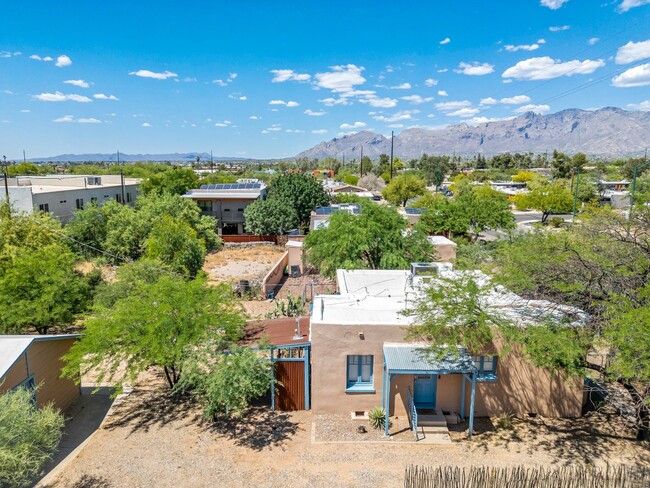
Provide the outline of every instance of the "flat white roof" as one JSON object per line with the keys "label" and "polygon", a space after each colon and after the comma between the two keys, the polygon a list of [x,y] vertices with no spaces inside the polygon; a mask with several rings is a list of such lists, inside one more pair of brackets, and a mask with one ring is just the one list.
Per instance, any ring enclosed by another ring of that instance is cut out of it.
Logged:
{"label": "flat white roof", "polygon": [[449,239],[443,236],[428,236],[427,238],[432,245],[449,245],[457,248],[457,244]]}

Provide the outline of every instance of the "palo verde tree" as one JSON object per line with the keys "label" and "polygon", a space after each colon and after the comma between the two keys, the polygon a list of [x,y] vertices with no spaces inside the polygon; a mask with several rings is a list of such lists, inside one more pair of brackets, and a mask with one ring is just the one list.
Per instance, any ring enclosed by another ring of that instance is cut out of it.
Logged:
{"label": "palo verde tree", "polygon": [[566,187],[565,182],[561,180],[555,180],[551,182],[530,184],[531,188],[528,193],[518,195],[515,201],[515,205],[518,210],[522,210],[533,209],[542,212],[542,224],[546,221],[551,214],[566,213],[571,212],[573,207],[573,197],[570,192]]}
{"label": "palo verde tree", "polygon": [[288,173],[279,176],[271,181],[268,190],[268,199],[277,200],[294,209],[297,215],[300,227],[304,229],[308,228],[310,219],[311,211],[318,206],[329,204],[329,199],[322,186],[318,181],[310,175],[298,173]]}
{"label": "palo verde tree", "polygon": [[[133,382],[141,372],[151,368],[163,369],[170,388],[174,387],[182,377],[183,365],[195,348],[203,344],[211,344],[215,350],[226,351],[242,334],[244,320],[241,306],[235,299],[228,285],[208,286],[203,278],[186,281],[173,275],[165,274],[152,284],[143,279],[130,288],[127,295],[116,299],[111,308],[99,304],[95,307],[94,316],[85,322],[85,333],[63,358],[68,361],[63,374],[74,379],[101,365],[100,381],[104,378],[117,380],[118,389],[125,380]],[[123,368],[123,377],[115,376]]]}
{"label": "palo verde tree", "polygon": [[415,229],[408,232],[406,220],[393,208],[362,201],[360,215],[352,215],[346,212],[336,212],[331,216],[328,227],[312,231],[304,242],[310,262],[317,266],[323,275],[333,277],[338,269],[407,269],[410,262],[431,260],[433,250],[424,233]]}
{"label": "palo verde tree", "polygon": [[37,409],[32,400],[33,392],[23,388],[8,392],[0,394],[0,487],[31,487],[41,474],[43,465],[50,460],[61,438],[64,421],[63,415],[50,404]]}
{"label": "palo verde tree", "polygon": [[427,192],[426,187],[426,182],[422,179],[414,175],[403,174],[393,178],[387,186],[382,191],[383,197],[392,204],[398,206],[400,205],[405,206],[408,200],[425,194]]}
{"label": "palo verde tree", "polygon": [[[542,337],[539,341],[539,353],[535,355],[540,364],[548,363],[556,351],[569,350],[579,344],[584,344],[584,332],[588,341],[581,352],[577,366],[583,376],[589,372],[599,375],[604,381],[617,383],[627,391],[637,413],[637,434],[639,439],[650,439],[650,290],[647,277],[650,273],[650,209],[644,206],[633,211],[630,220],[610,209],[589,209],[582,215],[580,220],[568,230],[530,233],[503,245],[496,257],[497,279],[511,289],[529,298],[550,300],[578,307],[589,313],[591,318],[586,327],[566,330],[563,336]],[[607,361],[592,361],[592,357],[607,355]],[[549,357],[545,359],[545,350]]]}
{"label": "palo verde tree", "polygon": [[298,216],[295,209],[285,201],[280,199],[269,199],[265,200],[258,200],[247,206],[244,211],[245,224],[245,228],[247,232],[258,235],[281,235],[292,229],[298,228],[299,224]]}

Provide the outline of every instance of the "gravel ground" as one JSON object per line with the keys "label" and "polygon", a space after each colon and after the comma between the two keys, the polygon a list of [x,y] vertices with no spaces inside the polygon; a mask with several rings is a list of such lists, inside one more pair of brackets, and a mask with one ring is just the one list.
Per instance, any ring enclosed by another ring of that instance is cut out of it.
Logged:
{"label": "gravel ground", "polygon": [[[389,443],[393,442],[414,442],[413,433],[409,425],[408,417],[391,417],[391,438],[384,438],[384,431],[380,429],[374,429],[366,419],[352,419],[349,415],[321,414],[316,414],[311,417],[313,417],[313,423],[315,430],[313,439],[317,442],[348,442],[352,441],[357,442],[376,442],[380,441]],[[357,426],[362,426],[366,429],[366,433],[357,433]]]}
{"label": "gravel ground", "polygon": [[207,255],[203,268],[208,274],[212,282],[234,282],[242,279],[256,281],[261,281],[282,256],[285,251],[282,247],[271,245],[264,245],[252,247],[229,247]]}
{"label": "gravel ground", "polygon": [[405,467],[410,464],[467,466],[562,465],[582,463],[602,465],[606,462],[650,465],[650,448],[616,435],[593,436],[590,431],[572,428],[572,421],[560,421],[552,425],[546,423],[515,425],[514,431],[479,431],[472,442],[463,441],[444,446],[392,443],[366,444],[360,449],[360,443],[342,444],[311,444],[311,427],[314,417],[310,412],[274,413],[262,407],[251,409],[241,421],[205,422],[196,407],[186,402],[172,402],[165,396],[160,377],[139,386],[94,436],[75,460],[66,465],[51,487],[75,488],[90,487],[252,487],[355,487],[363,484],[375,487],[402,486]]}

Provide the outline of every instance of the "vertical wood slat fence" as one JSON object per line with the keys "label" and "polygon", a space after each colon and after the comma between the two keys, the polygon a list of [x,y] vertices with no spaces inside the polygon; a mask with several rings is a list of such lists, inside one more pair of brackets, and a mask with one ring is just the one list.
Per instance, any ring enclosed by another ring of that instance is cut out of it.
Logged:
{"label": "vertical wood slat fence", "polygon": [[452,467],[436,467],[408,466],[405,473],[404,488],[495,488],[499,487],[516,488],[647,488],[650,484],[650,468],[620,466],[614,467],[608,466],[605,470],[592,467],[532,468],[521,467],[507,468],[474,467],[468,468]]}

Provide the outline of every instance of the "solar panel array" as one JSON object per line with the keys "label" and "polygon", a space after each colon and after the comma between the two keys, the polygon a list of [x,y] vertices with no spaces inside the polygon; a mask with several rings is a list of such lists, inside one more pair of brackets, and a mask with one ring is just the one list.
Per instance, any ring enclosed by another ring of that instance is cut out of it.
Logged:
{"label": "solar panel array", "polygon": [[411,215],[421,215],[425,209],[423,208],[406,208],[405,211],[406,214]]}
{"label": "solar panel array", "polygon": [[262,188],[260,183],[234,183],[232,184],[221,184],[201,185],[200,188],[202,190],[237,190],[258,189]]}
{"label": "solar panel array", "polygon": [[319,207],[315,208],[316,215],[329,215],[335,212],[340,211],[346,211],[353,214],[359,214],[361,211],[361,207],[357,204],[343,204],[345,205],[335,207],[329,206],[323,207]]}

